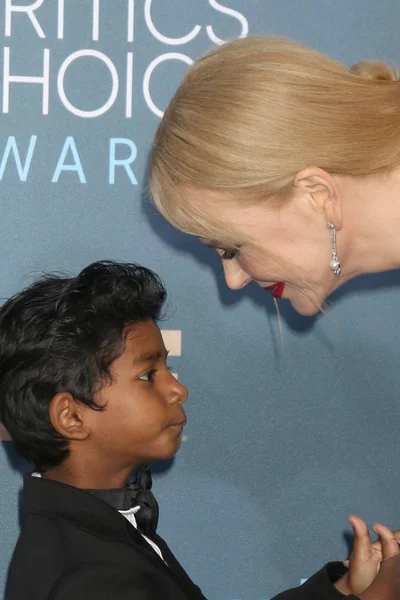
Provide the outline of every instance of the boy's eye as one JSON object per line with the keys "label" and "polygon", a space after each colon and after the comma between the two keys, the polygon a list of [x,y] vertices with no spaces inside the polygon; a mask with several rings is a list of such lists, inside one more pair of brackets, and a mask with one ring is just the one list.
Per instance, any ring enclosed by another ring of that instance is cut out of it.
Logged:
{"label": "boy's eye", "polygon": [[[152,369],[147,372],[139,377],[140,380],[145,381],[152,382],[157,371],[156,369]],[[171,371],[171,367],[170,367],[167,365],[165,366],[168,371]]]}
{"label": "boy's eye", "polygon": [[233,248],[231,249],[221,249],[220,251],[220,255],[222,260],[231,260],[239,256],[239,249],[237,248]]}
{"label": "boy's eye", "polygon": [[140,376],[139,379],[143,381],[149,381],[149,382],[153,380],[155,372],[156,372],[155,370],[151,370],[146,373]]}

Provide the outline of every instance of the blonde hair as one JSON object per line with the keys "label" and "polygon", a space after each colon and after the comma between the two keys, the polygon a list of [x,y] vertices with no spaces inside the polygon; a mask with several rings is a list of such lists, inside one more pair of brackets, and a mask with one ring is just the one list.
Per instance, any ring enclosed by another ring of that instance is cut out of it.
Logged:
{"label": "blonde hair", "polygon": [[234,238],[235,232],[218,218],[217,211],[206,210],[201,201],[201,191],[224,192],[225,201],[242,203],[281,199],[289,189],[297,171],[309,166],[317,166],[331,173],[361,176],[392,170],[400,164],[400,87],[397,81],[397,73],[382,63],[374,62],[359,63],[350,69],[319,53],[286,39],[273,37],[255,37],[236,40],[217,48],[196,62],[189,70],[166,111],[156,134],[151,156],[149,184],[151,194],[158,209],[178,229],[198,236],[227,241]]}

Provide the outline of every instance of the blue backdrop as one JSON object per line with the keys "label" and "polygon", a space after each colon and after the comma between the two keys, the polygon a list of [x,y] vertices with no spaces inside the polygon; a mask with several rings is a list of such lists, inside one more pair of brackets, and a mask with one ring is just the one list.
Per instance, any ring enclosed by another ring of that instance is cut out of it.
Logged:
{"label": "blue backdrop", "polygon": [[[146,165],[151,141],[161,115],[189,63],[222,40],[257,33],[288,35],[349,64],[371,57],[399,62],[400,4],[395,0],[278,1],[256,0],[37,0],[33,2],[0,0],[0,22],[3,50],[0,96],[1,123],[0,146],[0,296],[7,297],[42,271],[63,270],[72,273],[98,258],[141,262],[161,274],[170,293],[170,318],[163,325],[174,348],[172,366],[191,391],[185,441],[175,461],[159,468],[154,485],[161,504],[161,532],[192,576],[212,600],[263,600],[307,577],[329,560],[346,558],[349,512],[357,512],[371,524],[375,519],[399,527],[398,498],[400,480],[397,445],[400,420],[398,395],[399,383],[398,273],[357,281],[334,297],[329,318],[300,318],[285,306],[282,344],[270,296],[255,287],[234,293],[226,288],[218,258],[195,241],[172,230],[144,199]],[[24,464],[4,440],[1,451],[1,509],[0,582],[3,587],[10,558],[18,533],[18,500]]]}

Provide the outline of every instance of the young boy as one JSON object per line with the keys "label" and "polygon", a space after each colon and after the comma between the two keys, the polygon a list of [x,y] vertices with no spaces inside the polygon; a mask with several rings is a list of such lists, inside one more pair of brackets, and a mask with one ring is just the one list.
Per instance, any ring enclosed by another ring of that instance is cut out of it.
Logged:
{"label": "young boy", "polygon": [[[166,364],[167,353],[157,324],[167,294],[156,274],[140,266],[100,261],[87,267],[75,278],[45,277],[6,302],[0,310],[0,418],[9,431],[18,450],[34,467],[34,473],[24,480],[24,522],[11,564],[7,594],[7,600],[204,600],[204,596],[178,563],[165,543],[155,532],[158,514],[148,473],[142,466],[152,461],[172,457],[178,449],[186,419],[183,405],[187,398],[187,389],[172,376]],[[339,599],[344,597],[333,584],[346,570],[333,562],[299,588],[282,593],[285,600]],[[336,586],[347,594],[353,591],[347,577]],[[133,470],[139,467],[139,478],[135,485],[127,483]]]}

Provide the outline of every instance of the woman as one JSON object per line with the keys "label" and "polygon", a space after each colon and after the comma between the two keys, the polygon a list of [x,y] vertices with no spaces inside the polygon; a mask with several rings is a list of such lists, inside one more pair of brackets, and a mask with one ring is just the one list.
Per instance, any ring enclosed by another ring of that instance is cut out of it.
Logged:
{"label": "woman", "polygon": [[[310,315],[318,311],[329,294],[345,282],[361,273],[383,271],[400,266],[400,103],[400,88],[396,73],[381,63],[360,63],[350,70],[318,53],[286,40],[277,38],[246,38],[221,46],[200,60],[190,69],[166,111],[156,135],[150,164],[150,191],[159,210],[176,228],[200,238],[203,243],[217,250],[221,257],[227,283],[233,289],[240,289],[253,280],[279,297],[287,298],[300,314]],[[360,593],[361,588],[347,587],[346,579],[339,580],[334,588],[326,572],[322,588],[304,590],[304,597],[338,598],[343,593]],[[358,540],[368,534],[363,521],[352,522]],[[388,578],[389,593],[399,594]]]}
{"label": "woman", "polygon": [[253,280],[272,292],[275,297],[287,298],[299,313],[310,316],[320,310],[325,299],[343,283],[361,274],[400,268],[400,86],[395,72],[381,63],[359,63],[350,69],[316,52],[285,39],[265,37],[236,40],[218,48],[200,60],[190,69],[166,111],[155,138],[150,171],[150,189],[157,207],[172,224],[181,230],[199,237],[205,244],[217,249],[222,259],[227,285],[233,289],[240,289]]}

